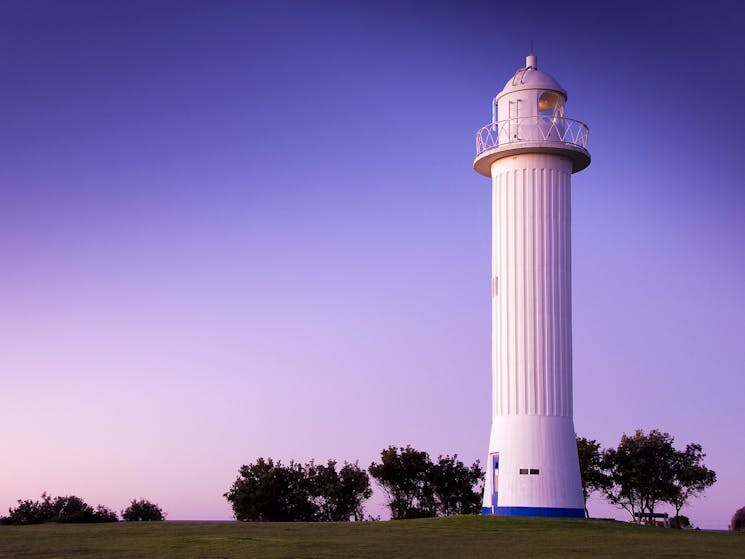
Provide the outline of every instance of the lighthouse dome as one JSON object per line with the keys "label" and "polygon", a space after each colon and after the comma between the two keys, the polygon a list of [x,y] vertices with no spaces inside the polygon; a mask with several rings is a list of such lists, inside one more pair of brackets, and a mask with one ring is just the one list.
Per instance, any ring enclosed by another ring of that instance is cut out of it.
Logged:
{"label": "lighthouse dome", "polygon": [[496,97],[497,102],[502,97],[507,94],[525,90],[549,90],[561,93],[566,101],[567,93],[554,77],[537,69],[537,57],[531,54],[526,57],[526,66],[517,70],[511,79],[507,81],[504,88]]}
{"label": "lighthouse dome", "polygon": [[568,94],[552,76],[538,69],[537,58],[532,52],[526,58],[525,66],[517,70],[493,101],[491,123],[478,130],[476,134],[476,157],[474,161],[474,170],[487,177],[492,176],[492,164],[501,159],[518,155],[539,153],[564,156],[572,160],[572,172],[578,172],[590,164],[590,156],[587,149],[588,129],[587,124],[566,117],[565,106]]}

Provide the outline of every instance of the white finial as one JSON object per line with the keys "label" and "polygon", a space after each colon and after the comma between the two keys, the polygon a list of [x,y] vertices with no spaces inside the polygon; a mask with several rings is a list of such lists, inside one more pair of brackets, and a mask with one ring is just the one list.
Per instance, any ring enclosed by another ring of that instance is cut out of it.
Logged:
{"label": "white finial", "polygon": [[531,68],[536,70],[538,69],[537,62],[537,57],[536,55],[531,53],[526,56],[526,68],[529,69]]}

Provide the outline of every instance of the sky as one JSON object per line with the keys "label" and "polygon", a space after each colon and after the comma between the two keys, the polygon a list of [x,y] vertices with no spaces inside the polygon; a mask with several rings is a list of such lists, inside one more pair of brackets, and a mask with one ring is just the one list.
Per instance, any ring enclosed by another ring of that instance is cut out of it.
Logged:
{"label": "sky", "polygon": [[[240,466],[256,459],[357,461],[365,468],[389,445],[410,445],[434,455],[457,453],[466,463],[486,459],[490,422],[490,183],[472,170],[475,131],[490,120],[490,101],[525,60],[532,39],[539,66],[568,90],[567,116],[589,124],[592,165],[572,178],[574,414],[576,432],[610,447],[637,428],[669,431],[679,447],[700,442],[719,482],[682,511],[702,528],[725,528],[735,510],[745,505],[745,447],[741,418],[745,379],[745,159],[742,155],[745,112],[737,103],[745,98],[745,39],[740,28],[745,9],[737,1],[508,3],[469,1],[83,1],[1,0],[0,10],[0,404],[0,511],[41,493],[74,494],[119,510],[140,496],[159,503],[171,519],[229,519],[233,515],[224,497]],[[594,499],[590,514],[626,518],[625,513]],[[368,503],[368,512],[385,515],[380,492]]]}

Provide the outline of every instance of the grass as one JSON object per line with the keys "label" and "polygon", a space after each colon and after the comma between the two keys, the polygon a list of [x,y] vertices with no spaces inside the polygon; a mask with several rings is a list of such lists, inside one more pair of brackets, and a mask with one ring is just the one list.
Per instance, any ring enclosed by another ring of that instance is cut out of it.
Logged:
{"label": "grass", "polygon": [[387,522],[343,523],[240,523],[178,522],[71,525],[0,526],[0,558],[99,558],[156,559],[175,558],[216,559],[247,558],[277,559],[386,558],[503,558],[559,559],[565,557],[612,558],[745,558],[745,534],[684,531],[630,525],[625,523],[605,521],[484,517],[474,516]]}

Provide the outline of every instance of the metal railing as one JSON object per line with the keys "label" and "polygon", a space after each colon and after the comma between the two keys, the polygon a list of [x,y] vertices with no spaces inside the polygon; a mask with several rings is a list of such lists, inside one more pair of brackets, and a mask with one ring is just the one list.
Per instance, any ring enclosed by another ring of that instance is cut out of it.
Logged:
{"label": "metal railing", "polygon": [[547,142],[587,149],[589,133],[589,127],[582,122],[564,117],[538,115],[509,119],[489,124],[476,131],[476,155],[495,148],[518,144],[522,142]]}

